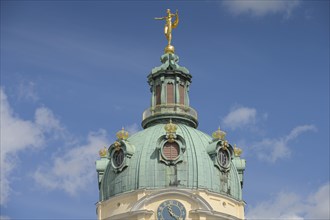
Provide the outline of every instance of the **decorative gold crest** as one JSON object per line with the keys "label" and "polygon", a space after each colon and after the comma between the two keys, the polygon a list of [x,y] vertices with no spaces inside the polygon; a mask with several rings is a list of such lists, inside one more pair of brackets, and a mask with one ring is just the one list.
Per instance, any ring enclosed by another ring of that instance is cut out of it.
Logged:
{"label": "decorative gold crest", "polygon": [[121,149],[121,143],[117,141],[114,142],[115,150],[116,151],[117,151]]}
{"label": "decorative gold crest", "polygon": [[170,122],[164,126],[165,131],[168,133],[175,133],[177,129],[177,125],[172,123],[172,121],[170,118]]}
{"label": "decorative gold crest", "polygon": [[228,146],[229,146],[228,141],[227,142],[226,140],[222,142],[222,144],[221,148],[225,150],[227,150]]}
{"label": "decorative gold crest", "polygon": [[129,133],[128,132],[124,130],[124,128],[121,129],[123,130],[118,131],[116,134],[117,138],[120,140],[125,140],[129,137]]}
{"label": "decorative gold crest", "polygon": [[212,137],[216,140],[225,140],[226,134],[227,133],[221,130],[220,131],[220,126],[217,131],[213,132]]}
{"label": "decorative gold crest", "polygon": [[174,142],[174,141],[176,138],[176,131],[178,126],[176,124],[172,123],[172,121],[170,118],[170,122],[164,126],[164,128],[167,134],[166,137],[167,138],[169,142]]}
{"label": "decorative gold crest", "polygon": [[102,157],[106,157],[107,155],[107,150],[105,146],[103,149],[99,150],[99,156]]}
{"label": "decorative gold crest", "polygon": [[239,157],[242,153],[242,149],[241,149],[235,146],[237,145],[235,143],[234,148],[234,152],[235,156]]}

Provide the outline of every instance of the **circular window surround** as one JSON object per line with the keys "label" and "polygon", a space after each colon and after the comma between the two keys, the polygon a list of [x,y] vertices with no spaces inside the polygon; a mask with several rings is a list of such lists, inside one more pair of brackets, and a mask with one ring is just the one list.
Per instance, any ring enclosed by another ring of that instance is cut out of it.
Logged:
{"label": "circular window surround", "polygon": [[229,150],[228,149],[220,148],[219,148],[217,152],[217,161],[220,167],[226,169],[228,169],[230,167],[231,155]]}
{"label": "circular window surround", "polygon": [[121,148],[122,149],[115,150],[113,151],[111,156],[112,166],[116,169],[120,168],[124,165],[125,159],[125,153],[123,149]]}
{"label": "circular window surround", "polygon": [[166,160],[170,161],[174,161],[178,159],[180,156],[181,152],[180,148],[180,144],[179,143],[175,141],[171,142],[170,141],[166,141],[163,145],[161,149],[162,157]]}
{"label": "circular window surround", "polygon": [[[174,165],[178,163],[183,161],[183,157],[182,156],[184,153],[186,149],[185,141],[184,138],[179,135],[176,135],[176,139],[172,141],[169,140],[166,136],[167,135],[164,135],[160,137],[157,142],[157,147],[159,154],[159,162],[162,162],[166,164],[167,165]],[[178,149],[176,154],[170,157],[164,152],[164,148],[168,143],[176,145],[174,148]],[[178,147],[178,148],[175,147],[179,146]]]}

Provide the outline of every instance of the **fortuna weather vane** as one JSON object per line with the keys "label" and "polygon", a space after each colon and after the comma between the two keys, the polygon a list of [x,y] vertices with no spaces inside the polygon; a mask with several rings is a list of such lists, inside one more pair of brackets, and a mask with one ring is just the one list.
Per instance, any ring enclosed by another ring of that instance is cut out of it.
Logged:
{"label": "fortuna weather vane", "polygon": [[[178,11],[177,9],[175,14],[172,14],[170,10],[171,9],[167,9],[166,14],[167,12],[167,16],[158,18],[154,18],[157,20],[166,20],[164,31],[165,36],[168,41],[168,45],[165,48],[165,53],[174,53],[175,51],[175,50],[174,46],[171,45],[172,37],[172,29],[176,28],[178,26],[179,20]],[[175,19],[173,23],[172,22],[172,18],[174,18],[175,16]]]}

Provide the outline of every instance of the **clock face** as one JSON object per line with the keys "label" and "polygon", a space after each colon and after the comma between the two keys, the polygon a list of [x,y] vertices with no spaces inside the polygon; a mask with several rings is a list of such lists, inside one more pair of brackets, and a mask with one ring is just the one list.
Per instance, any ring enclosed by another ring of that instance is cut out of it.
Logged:
{"label": "clock face", "polygon": [[186,212],[185,208],[181,202],[174,200],[167,200],[160,204],[157,211],[157,219],[160,220],[185,220],[186,218]]}

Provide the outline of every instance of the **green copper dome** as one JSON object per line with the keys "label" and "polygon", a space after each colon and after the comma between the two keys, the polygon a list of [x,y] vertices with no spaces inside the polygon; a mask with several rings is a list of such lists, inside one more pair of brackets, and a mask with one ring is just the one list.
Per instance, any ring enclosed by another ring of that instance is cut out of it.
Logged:
{"label": "green copper dome", "polygon": [[163,189],[168,188],[195,189],[202,189],[225,195],[237,200],[242,201],[243,174],[245,167],[245,160],[240,158],[239,148],[233,148],[225,139],[225,133],[219,130],[211,137],[197,129],[198,123],[197,112],[189,106],[189,88],[192,77],[187,69],[178,65],[179,57],[174,54],[164,54],[161,58],[162,65],[153,69],[148,77],[151,93],[151,106],[143,114],[142,126],[143,130],[129,137],[127,132],[123,130],[117,133],[118,140],[110,146],[106,153],[101,152],[101,159],[96,162],[100,191],[100,201],[107,200],[119,194],[141,189]]}
{"label": "green copper dome", "polygon": [[174,164],[167,164],[162,157],[163,138],[165,141],[166,132],[164,129],[165,124],[158,124],[139,132],[124,141],[123,145],[130,145],[134,150],[130,158],[125,158],[125,168],[119,173],[110,161],[105,171],[100,190],[101,192],[101,200],[106,200],[118,194],[128,192],[139,189],[158,189],[170,187],[175,187],[189,189],[205,189],[213,192],[222,193],[238,200],[242,200],[241,193],[241,182],[236,168],[234,163],[230,162],[228,172],[221,172],[219,168],[214,164],[218,162],[213,160],[210,154],[207,150],[212,146],[212,138],[208,135],[192,127],[182,124],[178,124],[176,134],[180,143],[180,159]]}

